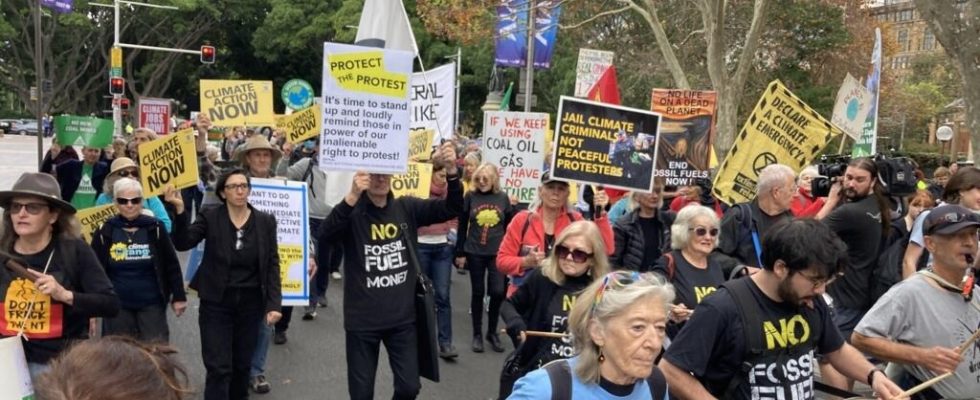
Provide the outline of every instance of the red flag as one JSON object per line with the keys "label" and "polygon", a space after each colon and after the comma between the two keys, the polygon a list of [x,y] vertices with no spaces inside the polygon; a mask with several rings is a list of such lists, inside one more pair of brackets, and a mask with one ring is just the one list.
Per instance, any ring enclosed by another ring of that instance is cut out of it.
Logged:
{"label": "red flag", "polygon": [[615,67],[610,65],[589,91],[587,97],[590,100],[604,103],[620,105],[620,98]]}

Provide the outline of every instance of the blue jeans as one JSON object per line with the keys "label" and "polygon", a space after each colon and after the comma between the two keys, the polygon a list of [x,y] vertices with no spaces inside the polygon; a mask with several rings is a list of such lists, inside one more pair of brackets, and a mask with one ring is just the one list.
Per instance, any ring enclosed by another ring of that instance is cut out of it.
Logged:
{"label": "blue jeans", "polygon": [[253,378],[259,375],[264,375],[264,368],[266,361],[268,350],[270,346],[271,338],[274,328],[266,324],[265,317],[265,313],[262,313],[263,317],[260,319],[258,329],[258,338],[250,365],[250,377]]}
{"label": "blue jeans", "polygon": [[417,247],[420,266],[425,275],[432,280],[435,291],[435,300],[438,330],[438,340],[441,345],[449,345],[452,341],[452,333],[450,291],[453,253],[453,247],[447,244],[427,244],[419,243]]}

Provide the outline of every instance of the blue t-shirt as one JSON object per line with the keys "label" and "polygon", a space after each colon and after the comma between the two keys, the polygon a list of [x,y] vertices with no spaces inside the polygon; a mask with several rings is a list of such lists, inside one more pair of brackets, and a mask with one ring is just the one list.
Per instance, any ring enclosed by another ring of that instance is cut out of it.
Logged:
{"label": "blue t-shirt", "polygon": [[[622,397],[611,394],[597,384],[584,384],[572,371],[571,376],[571,399],[585,399],[646,400],[652,400],[651,390],[646,380],[641,380],[634,384],[633,390],[629,395]],[[529,373],[517,381],[508,400],[522,400],[526,399],[547,400],[552,398],[552,386],[548,372],[544,369],[538,369]],[[570,370],[574,371],[579,356],[568,359]]]}

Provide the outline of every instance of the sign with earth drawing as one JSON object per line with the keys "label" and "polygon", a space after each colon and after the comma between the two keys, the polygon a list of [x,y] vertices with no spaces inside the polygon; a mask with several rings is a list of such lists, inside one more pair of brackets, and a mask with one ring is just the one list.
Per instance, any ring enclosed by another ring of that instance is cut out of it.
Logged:
{"label": "sign with earth drawing", "polygon": [[311,106],[315,97],[313,87],[307,81],[300,79],[292,79],[285,83],[281,90],[282,101],[287,107],[293,110],[300,110],[305,109]]}

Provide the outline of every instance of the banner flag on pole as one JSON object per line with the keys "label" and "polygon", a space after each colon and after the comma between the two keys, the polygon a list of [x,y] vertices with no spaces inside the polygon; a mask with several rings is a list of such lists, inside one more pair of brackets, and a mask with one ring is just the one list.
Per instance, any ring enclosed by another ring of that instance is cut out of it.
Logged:
{"label": "banner flag on pole", "polygon": [[621,101],[618,87],[617,76],[615,66],[610,65],[592,87],[589,91],[587,98],[594,101],[610,104],[620,105]]}
{"label": "banner flag on pole", "polygon": [[864,86],[872,93],[871,108],[865,121],[863,131],[860,137],[856,142],[852,149],[852,157],[863,157],[876,154],[878,105],[879,99],[879,87],[881,72],[881,35],[880,28],[876,28],[875,35],[876,38],[867,80]]}
{"label": "banner flag on pole", "polygon": [[411,51],[413,56],[417,56],[419,52],[414,35],[404,5],[401,0],[366,0],[363,7],[355,41],[357,45]]}

